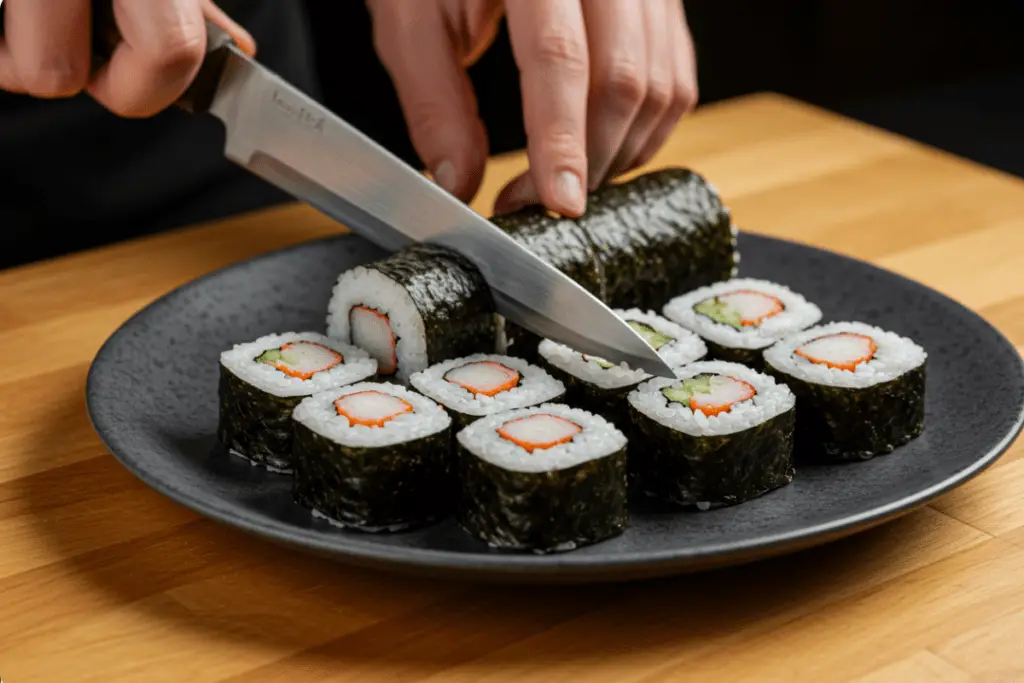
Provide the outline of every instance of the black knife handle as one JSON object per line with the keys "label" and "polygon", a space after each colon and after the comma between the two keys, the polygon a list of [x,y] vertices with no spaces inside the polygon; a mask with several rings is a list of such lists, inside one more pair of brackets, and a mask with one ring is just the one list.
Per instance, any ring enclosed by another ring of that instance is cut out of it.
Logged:
{"label": "black knife handle", "polygon": [[[207,37],[206,53],[200,69],[191,84],[174,104],[187,112],[198,113],[207,111],[211,104],[226,64],[227,58],[234,43],[229,34],[218,26],[207,20],[205,24]],[[93,26],[93,70],[107,62],[122,39],[115,19],[112,0],[92,0]]]}

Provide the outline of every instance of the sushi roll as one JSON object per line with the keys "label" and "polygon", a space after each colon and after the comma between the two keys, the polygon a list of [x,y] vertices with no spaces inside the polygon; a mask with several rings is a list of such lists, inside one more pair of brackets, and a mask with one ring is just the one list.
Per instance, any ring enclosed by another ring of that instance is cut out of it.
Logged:
{"label": "sushi roll", "polygon": [[493,354],[476,354],[463,358],[445,361],[413,375],[410,379],[411,386],[442,405],[453,415],[457,428],[463,427],[484,416],[508,410],[561,400],[565,392],[564,384],[540,368],[520,358]]}
{"label": "sushi roll", "polygon": [[679,369],[677,379],[653,378],[641,384],[627,396],[632,423],[630,440],[644,445],[630,452],[630,482],[637,493],[671,507],[691,507],[702,510],[742,503],[791,483],[794,473],[795,396],[785,385],[744,365],[722,361],[701,361]]}
{"label": "sushi roll", "polygon": [[457,467],[459,484],[457,520],[468,533],[493,547],[540,553],[563,551],[589,545],[620,534],[628,523],[626,437],[619,429],[599,416],[562,404],[545,404],[488,415],[457,433],[458,451]]}
{"label": "sushi roll", "polygon": [[450,514],[454,498],[454,484],[451,457],[451,418],[435,401],[394,383],[363,382],[304,398],[293,413],[295,434],[292,456],[294,467],[294,500],[312,511],[313,515],[340,526],[371,532],[396,531],[419,527]]}
{"label": "sushi roll", "polygon": [[674,298],[664,307],[663,312],[666,317],[701,336],[707,342],[710,358],[746,364],[762,370],[762,351],[785,335],[805,329],[818,322],[823,314],[818,306],[787,287],[769,281],[750,278],[736,278],[699,288]]}
{"label": "sushi roll", "polygon": [[[646,371],[631,368],[624,364],[613,364],[604,359],[588,355],[551,340],[543,340],[538,348],[539,354],[553,376],[565,383],[567,402],[603,416],[622,428],[628,426],[628,413],[625,397],[637,384],[651,377]],[[697,335],[656,314],[635,309],[612,309],[632,327],[673,367],[684,365],[702,359],[707,354],[707,346]]]}
{"label": "sushi roll", "polygon": [[889,453],[920,435],[924,431],[926,351],[912,340],[864,323],[843,321],[828,323],[790,335],[764,351],[765,367],[790,387],[797,397],[798,412],[796,438],[797,462],[824,463],[858,461]]}
{"label": "sushi roll", "polygon": [[379,375],[405,384],[412,374],[442,360],[492,351],[495,343],[495,310],[489,287],[477,269],[465,258],[453,251],[433,245],[417,244],[395,253],[382,260],[346,271],[339,278],[333,290],[327,321],[328,335],[365,349],[377,362]]}
{"label": "sushi roll", "polygon": [[696,172],[682,168],[666,168],[637,176],[627,181],[601,188],[588,200],[587,211],[578,221],[591,242],[603,274],[606,304],[616,308],[661,309],[674,294],[731,277],[736,263],[735,237],[730,213],[714,187]]}
{"label": "sushi roll", "polygon": [[313,332],[289,332],[264,336],[251,342],[238,344],[220,354],[218,438],[231,452],[274,471],[289,472],[292,437],[291,413],[303,398],[317,392],[363,380],[376,374],[376,363],[365,351]]}

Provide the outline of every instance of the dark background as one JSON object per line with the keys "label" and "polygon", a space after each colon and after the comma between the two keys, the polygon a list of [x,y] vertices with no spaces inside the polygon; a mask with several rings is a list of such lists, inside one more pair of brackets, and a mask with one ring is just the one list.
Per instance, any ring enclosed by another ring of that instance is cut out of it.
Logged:
{"label": "dark background", "polygon": [[[688,0],[685,7],[697,47],[702,104],[767,89],[799,98],[1024,176],[1024,146],[1021,134],[1024,111],[1024,2],[1017,0]],[[306,0],[312,23],[319,74],[327,104],[410,161],[419,162],[402,130],[402,117],[381,65],[368,57],[372,52],[369,20],[326,0]],[[505,33],[472,72],[495,153],[524,145],[519,103],[514,86],[516,73]],[[351,72],[337,64],[357,64],[374,86],[353,93]],[[391,101],[385,113],[366,114],[358,101],[366,96]]]}

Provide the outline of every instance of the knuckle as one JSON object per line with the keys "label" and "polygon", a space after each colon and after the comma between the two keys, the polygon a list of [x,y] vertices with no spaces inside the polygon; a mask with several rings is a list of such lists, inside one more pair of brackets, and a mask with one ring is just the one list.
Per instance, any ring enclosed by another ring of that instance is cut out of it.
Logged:
{"label": "knuckle", "polygon": [[655,72],[651,77],[649,81],[646,96],[646,101],[651,108],[658,111],[664,111],[670,108],[675,98],[675,89],[673,79],[669,76]]}
{"label": "knuckle", "polygon": [[598,88],[611,99],[630,105],[638,104],[643,101],[648,87],[646,75],[636,60],[629,58],[619,58],[614,60],[597,83]]}
{"label": "knuckle", "polygon": [[163,39],[152,45],[147,54],[147,62],[151,69],[162,74],[172,73],[194,69],[202,62],[206,48],[206,41],[201,31],[193,30],[189,27],[182,27],[165,35]]}
{"label": "knuckle", "polygon": [[39,63],[28,69],[20,76],[24,87],[29,93],[39,97],[66,97],[74,95],[81,91],[87,84],[87,74],[85,70],[69,64]]}
{"label": "knuckle", "polygon": [[586,162],[586,154],[583,142],[578,134],[564,129],[551,129],[543,138],[543,147],[550,156],[570,165],[578,166]]}
{"label": "knuckle", "polygon": [[576,37],[563,33],[549,33],[539,37],[534,47],[533,54],[539,68],[544,69],[552,68],[564,72],[574,74],[585,74],[588,69],[588,53],[586,44],[581,37]]}

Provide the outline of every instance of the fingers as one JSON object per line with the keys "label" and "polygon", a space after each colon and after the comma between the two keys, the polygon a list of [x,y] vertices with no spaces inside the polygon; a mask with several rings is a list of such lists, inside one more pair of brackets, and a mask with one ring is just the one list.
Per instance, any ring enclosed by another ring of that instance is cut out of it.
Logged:
{"label": "fingers", "polygon": [[647,88],[644,99],[631,129],[611,166],[611,176],[616,176],[630,169],[672,106],[674,69],[674,64],[671,59],[673,34],[670,25],[670,14],[669,5],[679,0],[648,0],[642,5],[647,49],[646,59],[647,77]]}
{"label": "fingers", "polygon": [[587,177],[586,131],[589,72],[589,57],[583,15],[579,0],[518,0],[506,4],[507,20],[514,56],[520,71],[530,175],[538,197],[550,209],[567,216],[578,217],[585,209],[585,185]]}
{"label": "fingers", "polygon": [[251,57],[256,57],[256,46],[255,41],[249,32],[232,19],[211,0],[203,0],[203,13],[205,17],[228,33],[239,49]]}
{"label": "fingers", "polygon": [[670,2],[671,19],[670,24],[673,33],[672,42],[673,86],[672,104],[637,155],[627,166],[627,170],[641,166],[649,162],[665,143],[675,129],[680,119],[694,109],[698,100],[698,90],[695,52],[692,39],[681,2]]}
{"label": "fingers", "polygon": [[467,75],[459,62],[459,55],[446,26],[442,11],[436,0],[377,0],[369,5],[373,18],[375,46],[383,64],[390,74],[408,125],[413,145],[437,183],[463,201],[469,201],[479,188],[488,152],[486,134],[478,115],[476,101]]}
{"label": "fingers", "polygon": [[43,98],[59,98],[72,96],[82,91],[88,82],[90,66],[90,26],[91,8],[89,0],[8,0],[4,7],[4,40],[0,45],[0,85],[3,89]]}
{"label": "fingers", "polygon": [[116,114],[134,118],[151,116],[168,107],[185,91],[199,69],[205,53],[206,37],[202,3],[198,0],[114,0],[114,14],[123,39],[108,62],[98,70],[88,90],[97,101]]}
{"label": "fingers", "polygon": [[638,11],[637,0],[600,0],[596,2],[583,2],[583,8],[590,54],[590,88],[587,125],[588,187],[592,190],[603,182],[645,99],[648,74],[646,48],[646,28],[642,11]]}
{"label": "fingers", "polygon": [[446,23],[464,68],[468,68],[477,62],[491,46],[497,34],[504,11],[504,4],[502,0],[440,0]]}

